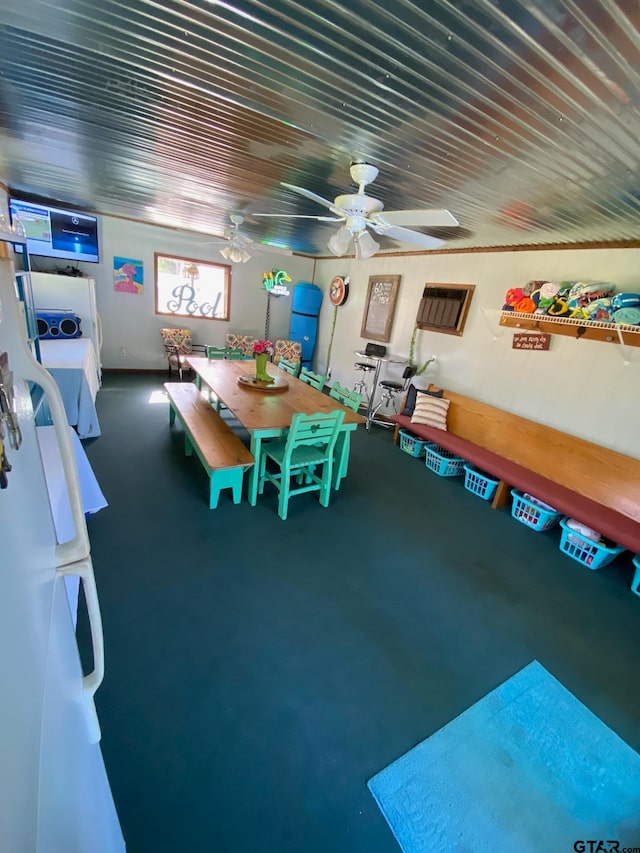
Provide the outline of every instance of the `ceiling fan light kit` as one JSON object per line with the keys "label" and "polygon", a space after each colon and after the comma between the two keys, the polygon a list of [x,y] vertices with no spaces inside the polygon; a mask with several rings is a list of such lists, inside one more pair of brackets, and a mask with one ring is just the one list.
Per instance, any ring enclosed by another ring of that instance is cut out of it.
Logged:
{"label": "ceiling fan light kit", "polygon": [[355,249],[356,259],[366,259],[374,255],[380,247],[379,243],[375,241],[368,231],[364,230],[362,233],[355,235]]}
{"label": "ceiling fan light kit", "polygon": [[220,253],[224,258],[232,263],[243,263],[247,261],[253,256],[243,248],[232,244],[231,244],[220,249]]}
{"label": "ceiling fan light kit", "polygon": [[[328,247],[333,254],[343,257],[353,240],[356,259],[366,259],[375,254],[380,246],[373,238],[367,229],[371,229],[377,234],[416,245],[424,249],[436,249],[446,241],[403,226],[454,227],[459,224],[456,218],[446,209],[403,210],[383,212],[384,206],[380,200],[367,195],[364,188],[379,175],[378,169],[371,164],[355,163],[350,168],[351,179],[358,185],[358,193],[337,196],[332,202],[307,189],[282,182],[282,186],[328,208],[337,216],[336,220],[344,223],[328,242]],[[319,221],[331,221],[330,217],[283,214],[283,218],[314,218]],[[278,218],[279,214],[264,214]]]}
{"label": "ceiling fan light kit", "polygon": [[243,263],[251,259],[255,252],[266,251],[278,254],[292,255],[292,251],[288,249],[254,242],[250,237],[240,231],[240,227],[244,221],[244,216],[237,214],[230,215],[232,226],[225,228],[223,238],[209,241],[210,245],[223,245],[219,250],[224,259],[232,263]]}

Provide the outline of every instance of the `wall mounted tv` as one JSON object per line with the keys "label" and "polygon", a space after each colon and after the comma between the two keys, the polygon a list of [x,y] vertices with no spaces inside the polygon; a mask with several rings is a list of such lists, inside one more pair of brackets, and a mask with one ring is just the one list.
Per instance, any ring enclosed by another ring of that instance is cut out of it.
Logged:
{"label": "wall mounted tv", "polygon": [[67,208],[62,208],[44,203],[9,197],[9,210],[12,221],[17,216],[25,227],[27,239],[27,252],[31,255],[69,260],[99,263],[98,224],[97,217]]}

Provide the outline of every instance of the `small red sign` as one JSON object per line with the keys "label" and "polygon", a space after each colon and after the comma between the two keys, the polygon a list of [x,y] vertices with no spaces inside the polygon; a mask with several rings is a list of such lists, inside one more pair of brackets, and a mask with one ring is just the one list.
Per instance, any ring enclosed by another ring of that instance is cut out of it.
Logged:
{"label": "small red sign", "polygon": [[526,350],[545,351],[550,349],[550,345],[551,335],[540,333],[515,333],[513,339],[512,348]]}

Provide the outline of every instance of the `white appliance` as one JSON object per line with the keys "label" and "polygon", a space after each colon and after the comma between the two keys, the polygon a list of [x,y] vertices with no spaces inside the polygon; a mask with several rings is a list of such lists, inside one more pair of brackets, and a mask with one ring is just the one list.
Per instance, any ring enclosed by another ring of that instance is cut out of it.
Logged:
{"label": "white appliance", "polygon": [[94,279],[90,278],[68,276],[50,273],[30,272],[35,309],[40,310],[71,310],[80,317],[82,336],[92,340],[98,365],[98,375],[101,380],[101,363],[102,331],[97,308]]}
{"label": "white appliance", "polygon": [[[12,853],[121,853],[125,847],[102,756],[94,695],[104,676],[102,625],[71,435],[56,383],[34,358],[27,340],[23,306],[16,296],[13,266],[9,258],[0,258],[0,363],[7,352],[12,383],[6,370],[1,371],[5,452],[12,469],[6,472],[7,487],[0,490],[0,561],[2,581],[0,600],[0,757],[0,848]],[[65,543],[57,543],[33,414],[29,381],[41,386],[47,396],[68,489],[75,535]],[[91,624],[94,670],[83,677],[64,578],[73,575],[81,577]],[[8,431],[10,420],[20,433]]]}

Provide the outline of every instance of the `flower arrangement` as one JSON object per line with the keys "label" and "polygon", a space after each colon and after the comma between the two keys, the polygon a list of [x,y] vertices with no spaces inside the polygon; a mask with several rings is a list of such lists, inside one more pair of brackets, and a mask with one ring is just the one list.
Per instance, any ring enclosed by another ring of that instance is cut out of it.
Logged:
{"label": "flower arrangement", "polygon": [[253,355],[263,355],[265,354],[271,356],[274,352],[274,346],[272,342],[268,340],[253,340]]}

